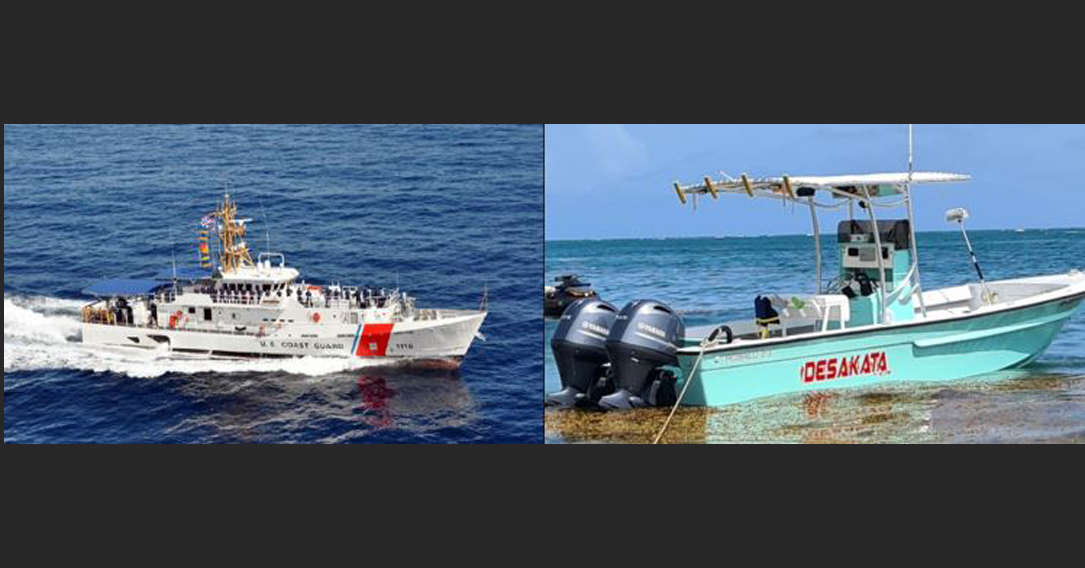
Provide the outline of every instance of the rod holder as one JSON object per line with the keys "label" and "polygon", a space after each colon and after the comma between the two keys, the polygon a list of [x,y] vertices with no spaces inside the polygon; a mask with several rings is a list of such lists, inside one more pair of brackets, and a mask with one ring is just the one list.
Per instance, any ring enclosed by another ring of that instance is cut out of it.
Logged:
{"label": "rod holder", "polygon": [[705,184],[708,191],[711,195],[714,200],[718,198],[718,191],[714,183],[707,175],[704,179]]}
{"label": "rod holder", "polygon": [[796,196],[792,186],[791,180],[789,176],[785,175],[783,177],[784,184],[784,188],[788,196],[793,200],[794,200]]}

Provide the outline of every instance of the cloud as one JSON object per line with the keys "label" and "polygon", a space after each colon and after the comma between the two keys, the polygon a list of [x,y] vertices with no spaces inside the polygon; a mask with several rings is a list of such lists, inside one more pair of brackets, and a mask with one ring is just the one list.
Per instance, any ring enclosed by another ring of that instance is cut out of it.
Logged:
{"label": "cloud", "polygon": [[630,169],[643,162],[647,155],[647,148],[644,142],[632,135],[626,125],[618,124],[593,124],[585,126],[587,138],[596,155],[597,163],[606,174],[613,176],[625,173]]}

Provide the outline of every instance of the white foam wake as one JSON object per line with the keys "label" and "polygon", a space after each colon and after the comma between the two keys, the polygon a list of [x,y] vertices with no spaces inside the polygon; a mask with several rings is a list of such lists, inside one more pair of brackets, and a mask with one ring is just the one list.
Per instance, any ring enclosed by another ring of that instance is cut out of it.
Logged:
{"label": "white foam wake", "polygon": [[140,378],[153,378],[169,373],[197,374],[202,373],[285,373],[309,376],[321,376],[369,366],[375,363],[357,359],[318,358],[230,360],[179,357],[168,353],[86,345],[80,342],[78,311],[85,302],[44,297],[4,297],[4,372],[64,369],[98,372],[112,372]]}

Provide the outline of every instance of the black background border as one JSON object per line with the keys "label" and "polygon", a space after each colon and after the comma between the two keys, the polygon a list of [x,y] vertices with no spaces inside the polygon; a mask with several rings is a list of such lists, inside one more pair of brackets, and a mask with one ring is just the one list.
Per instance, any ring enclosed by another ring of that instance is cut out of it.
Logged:
{"label": "black background border", "polygon": [[[1065,463],[1059,450],[937,447],[891,448],[427,446],[311,447],[4,447],[5,539],[12,560],[130,563],[392,563],[496,561],[506,564],[545,562],[755,563],[802,562],[980,561],[984,553],[1024,564],[1013,544],[1076,542],[1066,530],[1080,513],[1081,475]],[[961,122],[989,120],[1072,122],[1081,118],[1080,35],[1067,15],[1016,14],[1013,23],[966,22],[948,11],[886,25],[874,34],[841,19],[833,29],[818,28],[801,7],[788,22],[706,14],[660,15],[652,29],[597,19],[589,35],[581,14],[567,7],[525,6],[520,15],[500,11],[470,25],[449,18],[455,9],[437,7],[425,23],[378,9],[354,15],[274,10],[275,19],[175,5],[175,13],[123,12],[89,4],[33,14],[5,7],[5,121],[102,122],[606,122],[616,120],[683,122],[867,122],[890,117]],[[1029,564],[1048,563],[1055,551],[1047,545],[1026,557]]]}

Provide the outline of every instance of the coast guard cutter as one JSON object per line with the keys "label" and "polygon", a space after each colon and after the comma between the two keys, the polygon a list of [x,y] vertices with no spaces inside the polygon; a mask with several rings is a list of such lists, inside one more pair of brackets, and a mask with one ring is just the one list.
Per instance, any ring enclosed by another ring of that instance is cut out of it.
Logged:
{"label": "coast guard cutter", "polygon": [[[200,249],[206,271],[177,271],[149,280],[111,280],[98,283],[83,292],[98,299],[82,309],[82,342],[204,356],[229,357],[358,357],[386,362],[423,361],[458,365],[469,349],[487,314],[485,297],[479,310],[419,309],[414,298],[400,291],[335,285],[319,286],[300,281],[300,272],[286,265],[284,254],[265,252],[252,259],[245,237],[248,219],[237,219],[237,206],[227,194],[214,213],[204,218]],[[212,265],[207,239],[212,231],[217,239],[217,265]]]}

